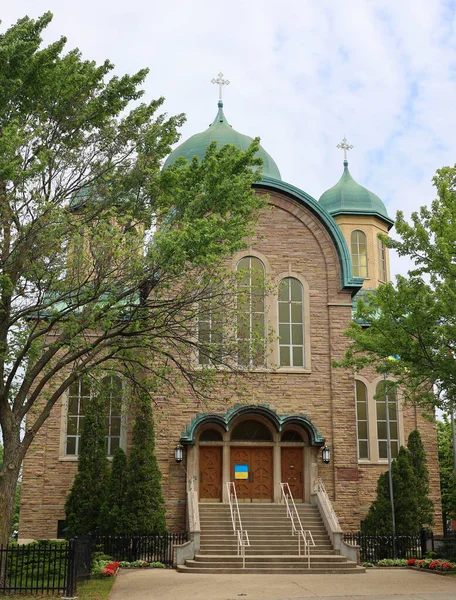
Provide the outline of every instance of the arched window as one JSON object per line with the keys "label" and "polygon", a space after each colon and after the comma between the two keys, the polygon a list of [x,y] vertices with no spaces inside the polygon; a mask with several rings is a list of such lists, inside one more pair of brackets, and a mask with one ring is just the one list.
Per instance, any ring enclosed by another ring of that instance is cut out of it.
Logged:
{"label": "arched window", "polygon": [[303,439],[302,434],[295,430],[289,430],[282,433],[281,440],[283,442],[303,442]]}
{"label": "arched window", "polygon": [[265,270],[263,263],[257,258],[252,256],[243,257],[238,263],[237,271],[240,276],[239,285],[237,326],[238,348],[238,365],[247,367],[263,366],[265,361],[265,292],[264,288]]}
{"label": "arched window", "polygon": [[102,381],[102,386],[103,390],[106,395],[106,433],[107,455],[111,457],[120,445],[121,429],[121,415],[122,393],[122,383],[120,377],[115,375],[105,377]]}
{"label": "arched window", "polygon": [[356,380],[355,384],[356,396],[357,428],[358,454],[358,459],[369,459],[369,447],[368,424],[368,403],[367,388],[363,382]]}
{"label": "arched window", "polygon": [[66,455],[78,455],[80,447],[80,437],[84,426],[85,414],[87,403],[90,399],[90,387],[85,379],[81,378],[70,385],[68,393],[68,403],[67,422],[65,452]]}
{"label": "arched window", "polygon": [[271,433],[268,427],[262,422],[254,420],[246,420],[234,427],[231,437],[231,441],[272,441]]}
{"label": "arched window", "polygon": [[202,432],[200,436],[199,441],[213,442],[217,441],[221,441],[223,440],[222,435],[218,430],[214,429],[207,429]]}
{"label": "arched window", "polygon": [[278,306],[279,340],[279,361],[281,367],[304,367],[304,325],[303,302],[303,287],[300,281],[295,278],[290,277],[282,280],[279,287]]}
{"label": "arched window", "polygon": [[222,358],[223,328],[222,309],[215,295],[200,303],[198,314],[198,362],[202,365],[207,365],[220,362]]}
{"label": "arched window", "polygon": [[[69,386],[65,452],[69,456],[78,456],[80,451],[80,440],[84,425],[86,409],[93,392],[85,378],[81,378]],[[117,448],[120,446],[121,430],[122,383],[120,377],[115,375],[109,375],[102,380],[101,385],[101,390],[105,395],[106,399],[105,410],[106,436],[106,447],[108,456],[112,456]]]}
{"label": "arched window", "polygon": [[385,246],[381,240],[381,239],[377,238],[377,242],[379,267],[379,272],[378,277],[381,282],[387,282],[387,271],[386,254],[386,250]]}
{"label": "arched window", "polygon": [[356,277],[361,277],[366,278],[368,274],[367,265],[367,250],[366,237],[365,233],[359,230],[356,230],[351,233],[351,250],[353,274]]}
{"label": "arched window", "polygon": [[399,446],[398,423],[398,406],[396,389],[391,387],[391,383],[386,380],[378,383],[376,390],[377,428],[378,450],[380,460],[388,458],[387,449],[387,427],[386,412],[388,406],[389,429],[391,448],[391,458],[397,457]]}

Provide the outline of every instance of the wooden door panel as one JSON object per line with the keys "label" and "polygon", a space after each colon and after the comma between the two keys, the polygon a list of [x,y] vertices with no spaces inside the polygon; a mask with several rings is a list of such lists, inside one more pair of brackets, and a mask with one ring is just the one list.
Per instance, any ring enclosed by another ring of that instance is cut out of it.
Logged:
{"label": "wooden door panel", "polygon": [[272,456],[272,448],[268,447],[269,448],[252,449],[252,489],[252,500],[272,501],[273,479]]}
{"label": "wooden door panel", "polygon": [[201,500],[221,501],[222,497],[222,446],[206,447],[200,446],[200,484],[199,488]]}
{"label": "wooden door panel", "polygon": [[[239,501],[272,501],[273,483],[272,452],[272,448],[231,448],[231,465],[230,470],[231,476],[231,480],[235,482],[237,496]],[[235,471],[234,466],[239,464],[248,465],[248,479],[235,479]]]}
{"label": "wooden door panel", "polygon": [[281,481],[289,484],[292,495],[295,500],[303,500],[303,491],[304,487],[303,482],[303,449],[300,447],[282,447],[281,456]]}
{"label": "wooden door panel", "polygon": [[[251,454],[249,449],[243,448],[231,448],[231,461],[230,472],[231,481],[235,482],[236,493],[239,501],[249,501],[251,497],[251,483],[250,458]],[[249,475],[248,479],[240,480],[235,479],[234,466],[240,464],[247,464],[249,467]]]}

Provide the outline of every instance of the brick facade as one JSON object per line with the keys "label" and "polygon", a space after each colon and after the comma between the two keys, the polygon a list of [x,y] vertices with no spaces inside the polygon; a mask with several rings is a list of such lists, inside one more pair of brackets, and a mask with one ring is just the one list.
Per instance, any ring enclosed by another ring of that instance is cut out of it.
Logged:
{"label": "brick facade", "polygon": [[[331,464],[323,465],[319,448],[313,448],[305,455],[309,464],[305,467],[308,478],[322,476],[343,528],[348,531],[355,531],[374,497],[378,475],[387,468],[385,464],[358,464],[357,452],[354,378],[351,372],[332,368],[332,361],[342,358],[349,341],[343,334],[351,318],[351,291],[341,289],[341,275],[339,259],[334,243],[325,226],[316,214],[302,203],[276,192],[269,192],[270,210],[264,211],[257,228],[257,235],[245,253],[253,252],[267,260],[270,280],[276,282],[287,273],[296,273],[307,282],[309,298],[308,335],[310,342],[310,364],[304,369],[269,369],[257,372],[242,383],[242,399],[236,391],[236,379],[233,375],[231,400],[220,402],[214,389],[214,400],[202,405],[190,396],[170,399],[157,399],[155,411],[156,425],[156,451],[162,475],[163,494],[166,500],[168,525],[173,531],[185,529],[186,499],[186,462],[180,465],[174,462],[174,449],[186,427],[198,412],[225,414],[228,408],[241,401],[247,404],[264,404],[281,414],[305,414],[316,427],[332,451]],[[61,400],[37,436],[24,462],[21,507],[20,539],[56,537],[58,519],[64,519],[64,501],[77,467],[76,461],[62,456],[62,440],[65,433],[65,419],[61,417],[66,399]],[[410,431],[419,426],[426,447],[436,513],[436,531],[441,530],[441,513],[438,474],[437,444],[434,423],[419,416],[417,409],[407,408],[403,413],[402,444]],[[268,298],[272,307],[275,298]]]}

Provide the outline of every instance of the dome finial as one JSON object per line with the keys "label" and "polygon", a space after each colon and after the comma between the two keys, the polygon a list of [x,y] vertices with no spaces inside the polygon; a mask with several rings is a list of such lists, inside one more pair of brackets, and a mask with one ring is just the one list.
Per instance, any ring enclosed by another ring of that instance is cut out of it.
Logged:
{"label": "dome finial", "polygon": [[341,143],[337,145],[337,149],[342,149],[344,152],[344,166],[348,166],[347,155],[347,151],[353,149],[353,146],[349,144],[348,143],[346,139],[345,134],[344,137]]}
{"label": "dome finial", "polygon": [[222,94],[222,86],[225,85],[229,85],[231,81],[227,80],[223,80],[223,73],[219,72],[218,77],[211,80],[212,84],[217,84],[219,87],[219,97],[218,104],[219,108],[223,107]]}

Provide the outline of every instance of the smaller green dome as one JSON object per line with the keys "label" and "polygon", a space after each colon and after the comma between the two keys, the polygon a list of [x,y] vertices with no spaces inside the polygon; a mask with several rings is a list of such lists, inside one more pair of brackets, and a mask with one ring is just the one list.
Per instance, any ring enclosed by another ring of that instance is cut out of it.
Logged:
{"label": "smaller green dome", "polygon": [[395,223],[389,217],[385,206],[381,199],[375,194],[356,182],[351,175],[348,169],[348,161],[344,160],[344,171],[338,183],[328,190],[323,193],[318,202],[333,216],[344,214],[373,215],[378,217],[384,221],[391,227]]}
{"label": "smaller green dome", "polygon": [[[190,162],[196,155],[201,161],[204,157],[207,148],[214,140],[219,148],[230,143],[245,152],[253,141],[251,137],[244,135],[234,130],[225,117],[223,111],[223,101],[218,101],[218,112],[215,119],[208,129],[192,136],[180,145],[170,154],[166,160],[163,168],[170,167],[180,156]],[[275,162],[269,154],[260,146],[256,156],[263,158],[263,176],[281,180],[280,172]]]}

